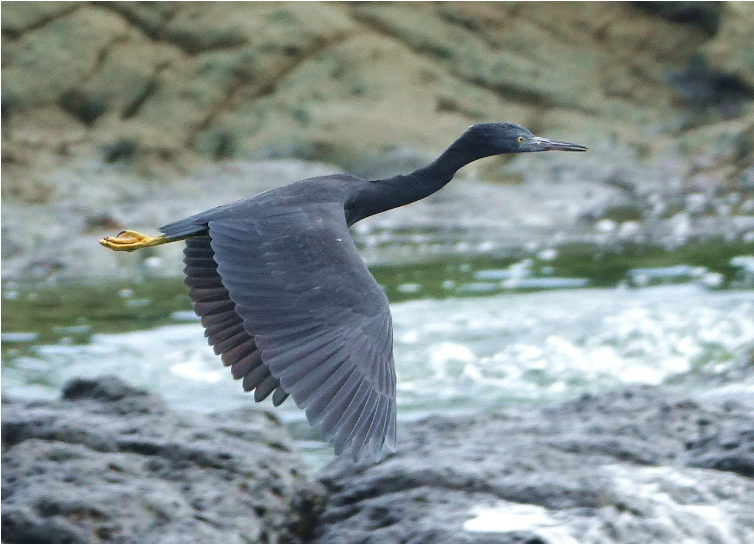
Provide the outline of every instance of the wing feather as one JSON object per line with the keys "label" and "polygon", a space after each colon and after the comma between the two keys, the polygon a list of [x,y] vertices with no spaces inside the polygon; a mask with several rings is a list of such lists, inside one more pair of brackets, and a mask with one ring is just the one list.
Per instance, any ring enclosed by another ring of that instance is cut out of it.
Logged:
{"label": "wing feather", "polygon": [[383,396],[377,396],[376,402],[369,410],[369,418],[359,425],[354,435],[352,452],[354,460],[358,460],[362,452],[367,446],[372,436],[374,430],[377,428],[386,408],[385,404],[388,400]]}
{"label": "wing feather", "polygon": [[277,379],[272,376],[268,376],[265,380],[255,387],[254,392],[254,397],[257,402],[261,401],[269,396],[273,391],[277,389],[278,385]]}
{"label": "wing feather", "polygon": [[253,369],[261,365],[261,357],[259,356],[260,352],[256,351],[230,365],[233,378],[237,380],[242,378],[248,374]]}
{"label": "wing feather", "polygon": [[[231,369],[235,377],[243,372],[244,389],[253,386],[260,397],[274,392],[273,403],[290,395],[325,439],[334,443],[336,454],[348,449],[357,459],[368,444],[373,446],[377,457],[385,445],[394,445],[395,416],[395,375],[392,352],[392,326],[387,299],[359,256],[348,229],[342,204],[289,204],[272,209],[245,203],[244,213],[209,219],[207,223],[213,262],[235,312],[261,352],[262,368],[240,363]],[[222,329],[214,326],[228,321],[215,283],[200,284],[194,279],[197,303],[207,316],[223,316],[222,320],[206,324],[216,336]],[[197,269],[207,266],[208,252],[195,252]],[[227,354],[238,339],[232,336],[218,340]],[[199,279],[208,278],[200,271],[195,276]],[[263,377],[263,370],[268,370],[272,378]]]}
{"label": "wing feather", "polygon": [[261,362],[261,353],[252,339],[249,339],[242,343],[222,354],[221,358],[225,366],[231,366],[246,360],[246,359],[251,358],[252,360],[257,359]]}
{"label": "wing feather", "polygon": [[364,445],[364,440],[371,426],[375,419],[375,413],[381,397],[376,391],[370,393],[363,410],[352,432],[352,453],[356,462]]}
{"label": "wing feather", "polygon": [[271,376],[268,369],[264,365],[260,365],[253,368],[243,376],[243,380],[242,384],[244,391],[251,391]]}
{"label": "wing feather", "polygon": [[273,405],[276,407],[282,404],[289,395],[289,394],[284,391],[280,385],[273,394]]}
{"label": "wing feather", "polygon": [[335,436],[335,432],[339,430],[338,425],[342,416],[348,408],[359,389],[363,380],[358,372],[353,372],[349,377],[344,385],[338,391],[336,396],[319,415],[314,415],[310,421],[314,423],[320,424],[325,440],[330,441]]}
{"label": "wing feather", "polygon": [[273,390],[281,392],[276,398],[278,406],[289,396],[263,363],[260,351],[256,345],[254,338],[246,329],[243,318],[236,312],[236,306],[217,271],[217,265],[208,235],[187,239],[184,251],[185,275],[185,283],[189,288],[189,296],[194,303],[195,312],[199,315],[208,341],[225,365],[230,366],[233,379],[241,379],[245,391],[255,390],[255,398],[265,399]]}
{"label": "wing feather", "polygon": [[302,396],[302,405],[307,406],[307,412],[312,415],[320,415],[345,383],[348,378],[354,371],[354,367],[347,362],[348,355],[341,352],[337,358],[333,358],[325,364],[321,365],[322,371],[314,378],[309,383],[309,387],[302,390],[300,395]]}
{"label": "wing feather", "polygon": [[335,453],[339,455],[344,452],[347,447],[355,429],[357,423],[366,406],[370,396],[373,392],[366,381],[362,381],[352,403],[348,407],[344,413],[342,418],[338,421],[337,427],[339,428],[334,437],[334,443]]}

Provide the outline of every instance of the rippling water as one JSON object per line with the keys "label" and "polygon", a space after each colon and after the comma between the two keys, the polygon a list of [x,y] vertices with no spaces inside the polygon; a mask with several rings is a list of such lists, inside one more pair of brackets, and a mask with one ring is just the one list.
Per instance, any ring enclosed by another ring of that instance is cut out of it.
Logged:
{"label": "rippling water", "polygon": [[[593,278],[566,278],[553,266],[554,254],[518,261],[446,262],[429,266],[407,265],[375,272],[391,298],[395,332],[395,354],[398,376],[399,420],[417,418],[430,412],[454,413],[490,409],[513,403],[534,403],[571,397],[583,391],[595,392],[626,384],[683,384],[699,390],[735,389],[743,395],[754,396],[754,372],[738,373],[747,364],[754,341],[754,291],[744,289],[710,290],[723,276],[700,267],[646,268],[628,270],[614,288],[588,288],[600,282]],[[209,348],[179,280],[162,280],[131,286],[68,286],[31,290],[7,284],[3,288],[3,392],[36,397],[57,396],[61,385],[70,377],[114,374],[159,394],[175,407],[205,411],[224,410],[253,402]],[[290,424],[302,446],[320,458],[330,455],[304,423],[304,416],[290,400],[276,410]],[[732,275],[731,286],[743,280]],[[664,285],[651,286],[658,277]]]}
{"label": "rippling water", "polygon": [[[399,404],[404,416],[431,410],[455,410],[489,408],[515,401],[536,401],[632,383],[655,384],[724,374],[754,339],[754,291],[710,293],[694,286],[671,286],[638,290],[610,289],[513,294],[481,298],[411,301],[393,305]],[[62,343],[37,346],[5,368],[3,390],[42,396],[53,394],[67,378],[111,373],[158,392],[178,407],[209,411],[233,407],[250,401],[207,345],[198,321],[187,312],[175,316],[192,322],[118,334],[94,334],[86,345]]]}

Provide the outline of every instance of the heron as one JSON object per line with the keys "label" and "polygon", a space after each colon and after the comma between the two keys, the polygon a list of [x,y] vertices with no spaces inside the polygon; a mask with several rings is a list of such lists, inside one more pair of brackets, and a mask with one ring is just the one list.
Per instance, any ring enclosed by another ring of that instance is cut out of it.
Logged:
{"label": "heron", "polygon": [[345,173],[310,178],[211,209],[159,227],[160,235],[154,237],[130,230],[99,240],[102,245],[115,251],[130,251],[184,240],[185,285],[209,343],[246,392],[253,392],[257,403],[271,396],[274,407],[291,397],[323,439],[333,445],[336,456],[349,451],[355,463],[366,452],[376,461],[396,449],[397,412],[392,320],[387,297],[359,255],[348,228],[367,217],[423,199],[444,187],[462,167],[476,160],[497,155],[554,150],[587,151],[585,146],[538,137],[518,124],[503,122],[473,124],[432,163],[411,173],[369,181]]}

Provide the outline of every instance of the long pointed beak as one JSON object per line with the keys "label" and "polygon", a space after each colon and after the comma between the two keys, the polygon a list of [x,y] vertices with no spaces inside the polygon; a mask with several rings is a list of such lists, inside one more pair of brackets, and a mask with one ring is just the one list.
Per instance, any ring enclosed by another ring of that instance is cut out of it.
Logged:
{"label": "long pointed beak", "polygon": [[584,146],[567,142],[557,141],[539,137],[532,137],[529,151],[549,151],[553,150],[558,151],[576,151],[583,152],[588,150],[588,148]]}

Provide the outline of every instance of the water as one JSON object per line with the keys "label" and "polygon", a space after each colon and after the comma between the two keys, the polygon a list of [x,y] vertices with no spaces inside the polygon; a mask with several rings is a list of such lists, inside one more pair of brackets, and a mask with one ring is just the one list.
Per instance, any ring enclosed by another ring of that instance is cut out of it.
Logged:
{"label": "water", "polygon": [[[700,391],[731,390],[754,397],[754,372],[746,372],[754,337],[754,291],[749,279],[751,258],[748,254],[726,256],[717,270],[679,253],[688,262],[672,264],[672,256],[648,252],[649,260],[583,255],[577,259],[552,250],[526,257],[510,256],[446,257],[442,260],[374,267],[375,276],[391,298],[394,322],[399,419],[404,421],[435,412],[446,414],[495,409],[514,403],[537,403],[568,398],[582,392],[599,392],[624,384],[683,384]],[[49,285],[3,284],[3,393],[36,397],[57,397],[61,384],[73,377],[113,374],[161,395],[175,408],[214,412],[253,403],[208,347],[179,280],[156,279],[143,284]],[[290,400],[275,411],[288,423],[310,462],[319,466],[332,455],[305,423],[304,416]]]}

